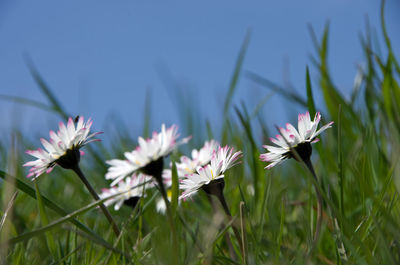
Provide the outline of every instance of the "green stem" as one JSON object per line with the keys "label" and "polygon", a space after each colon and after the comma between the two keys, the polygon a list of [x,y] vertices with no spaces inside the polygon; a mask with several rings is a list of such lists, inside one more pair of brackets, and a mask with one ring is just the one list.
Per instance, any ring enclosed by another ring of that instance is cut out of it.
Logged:
{"label": "green stem", "polygon": [[166,191],[164,185],[162,181],[162,171],[159,171],[161,172],[156,174],[158,175],[153,177],[156,179],[158,185],[157,185],[164,200],[166,207],[166,211],[168,220],[171,230],[172,233],[173,247],[175,253],[173,254],[174,260],[174,264],[179,264],[179,247],[177,239],[176,229],[170,205]]}
{"label": "green stem", "polygon": [[[237,259],[232,243],[228,233],[225,233],[224,237],[227,244],[228,245],[229,253],[232,259],[236,260]],[[217,213],[217,208],[212,198],[211,194],[208,194],[207,192],[207,197],[212,207],[214,212]]]}
{"label": "green stem", "polygon": [[313,182],[317,198],[317,221],[313,240],[311,249],[310,250],[310,254],[316,246],[320,235],[320,233],[322,222],[322,213],[323,199],[319,190],[318,183],[318,179],[313,167],[311,160],[309,158],[305,160],[303,160],[305,164],[311,173],[313,177],[314,181]]}
{"label": "green stem", "polygon": [[[232,216],[229,209],[224,196],[223,195],[219,197],[219,199],[223,207],[226,214],[229,218],[231,221],[232,217]],[[237,228],[235,223],[233,223],[232,226],[232,228],[237,239],[242,252],[243,254],[242,244],[239,244],[242,242],[240,234],[238,229]]]}
{"label": "green stem", "polygon": [[[99,196],[98,195],[94,189],[88,181],[86,177],[85,177],[78,164],[76,166],[71,169],[78,175],[81,180],[85,185],[92,196],[96,201],[100,200]],[[105,216],[109,222],[112,226],[113,230],[117,237],[120,233],[120,231],[118,227],[115,222],[110,213],[103,203],[102,203],[99,205]]]}
{"label": "green stem", "polygon": [[[217,188],[213,189],[213,193],[219,200],[223,208],[226,215],[228,216],[230,222],[232,220],[232,216],[224,196],[223,194],[223,190],[219,187],[215,187]],[[237,228],[235,223],[233,223],[232,226],[234,233],[240,247],[242,255],[244,252],[243,247],[241,243],[242,242],[240,234],[238,229]]]}

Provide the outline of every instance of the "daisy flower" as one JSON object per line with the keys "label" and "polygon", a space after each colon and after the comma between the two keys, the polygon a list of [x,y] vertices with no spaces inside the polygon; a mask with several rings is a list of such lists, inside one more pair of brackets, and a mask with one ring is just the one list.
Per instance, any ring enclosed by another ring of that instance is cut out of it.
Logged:
{"label": "daisy flower", "polygon": [[199,166],[203,166],[207,164],[211,161],[214,151],[218,150],[219,144],[218,142],[214,140],[209,140],[211,141],[206,141],[201,149],[197,150],[193,149],[191,153],[192,159],[192,164],[193,172]]}
{"label": "daisy flower", "polygon": [[[85,123],[83,117],[79,117],[77,121],[74,121],[70,116],[66,127],[64,123],[60,122],[58,132],[50,131],[50,142],[42,138],[41,141],[45,149],[40,148],[34,151],[30,150],[25,152],[37,158],[36,160],[30,161],[24,164],[24,166],[31,166],[27,177],[34,176],[33,180],[34,180],[43,173],[50,173],[56,164],[64,168],[73,170],[85,185],[92,196],[95,200],[99,200],[99,197],[94,189],[84,175],[79,166],[80,156],[84,154],[80,149],[83,146],[93,141],[101,141],[92,137],[102,132],[96,132],[89,135],[92,124],[91,118]],[[101,203],[99,205],[105,216],[108,220],[117,236],[121,232],[105,206]]]}
{"label": "daisy flower", "polygon": [[[203,166],[209,163],[213,155],[214,151],[218,148],[219,144],[214,140],[210,141],[206,141],[201,149],[193,149],[191,153],[191,158],[183,155],[180,159],[180,163],[178,162],[176,163],[178,178],[183,178],[187,174],[192,174],[196,172],[196,167]],[[164,169],[162,176],[164,185],[167,190],[167,197],[170,202],[172,194],[170,188],[172,185],[172,169]],[[159,198],[156,203],[156,210],[160,213],[166,213],[166,207],[165,201],[161,198]]]}
{"label": "daisy flower", "polygon": [[139,137],[138,140],[138,145],[136,149],[130,152],[124,152],[125,160],[113,159],[105,162],[110,165],[110,166],[106,175],[106,179],[113,179],[112,186],[119,182],[122,179],[136,171],[140,170],[144,173],[155,177],[161,175],[163,164],[163,157],[167,156],[179,145],[188,141],[190,137],[185,138],[177,142],[179,136],[177,126],[174,125],[167,129],[163,123],[160,133],[154,132],[152,138],[146,139]]}
{"label": "daisy flower", "polygon": [[313,121],[311,121],[309,111],[304,114],[298,114],[298,131],[294,126],[289,123],[286,124],[286,128],[279,128],[280,134],[276,135],[276,139],[270,137],[270,141],[277,146],[264,145],[268,152],[260,155],[261,160],[270,163],[265,167],[269,169],[287,159],[292,158],[296,158],[291,149],[292,147],[304,162],[311,157],[312,149],[311,144],[320,141],[317,137],[322,132],[331,127],[333,121],[330,122],[317,130],[318,125],[321,119],[321,114],[317,112]]}
{"label": "daisy flower", "polygon": [[[197,168],[197,173],[187,174],[182,181],[180,187],[184,190],[179,199],[184,199],[192,195],[201,189],[206,193],[209,200],[215,211],[216,209],[213,199],[214,195],[219,201],[225,213],[228,217],[228,220],[232,220],[232,216],[224,196],[223,191],[225,185],[224,176],[225,171],[239,163],[238,159],[242,156],[242,151],[234,152],[234,149],[227,146],[223,147],[218,146],[218,150],[214,150],[210,163],[202,167]],[[234,224],[232,228],[239,243],[241,239],[240,233]],[[228,234],[226,234],[226,239],[229,245],[230,240]]]}
{"label": "daisy flower", "polygon": [[242,153],[239,151],[234,153],[234,149],[227,146],[223,147],[224,148],[219,147],[217,151],[214,150],[210,163],[203,167],[199,167],[196,169],[197,173],[187,174],[182,181],[180,186],[184,191],[178,199],[182,199],[190,196],[195,193],[200,189],[204,189],[207,193],[211,193],[210,188],[215,184],[219,186],[223,189],[224,184],[223,180],[225,171],[235,165],[239,163],[238,159],[240,158]]}
{"label": "daisy flower", "polygon": [[152,181],[151,177],[143,174],[133,174],[132,176],[128,177],[124,180],[122,180],[115,186],[108,189],[103,189],[101,194],[98,196],[103,199],[115,194],[122,193],[120,196],[113,197],[112,199],[105,201],[104,205],[108,206],[114,204],[114,209],[118,211],[124,203],[134,208],[139,198],[145,195],[145,190],[150,187],[155,186],[150,182]]}
{"label": "daisy flower", "polygon": [[[205,142],[202,148],[198,149],[193,149],[191,153],[191,158],[186,156],[180,156],[180,162],[176,162],[177,172],[179,178],[183,178],[185,175],[195,173],[197,168],[204,166],[209,163],[213,155],[214,151],[218,150],[219,143],[215,140],[211,140]],[[164,169],[163,174],[164,183],[167,187],[171,186],[172,173],[170,169]]]}
{"label": "daisy flower", "polygon": [[90,118],[86,123],[81,115],[76,123],[74,121],[71,117],[68,120],[67,126],[61,122],[59,124],[59,129],[57,133],[52,130],[49,132],[50,140],[48,141],[42,138],[40,140],[45,149],[40,148],[36,150],[27,150],[26,153],[37,158],[37,159],[26,163],[22,166],[30,166],[28,177],[34,176],[33,180],[44,173],[50,173],[53,169],[55,165],[59,165],[64,168],[70,169],[76,166],[80,159],[81,154],[85,154],[79,149],[92,141],[101,141],[92,137],[102,132],[98,132],[90,134],[90,129],[92,125],[92,121]]}

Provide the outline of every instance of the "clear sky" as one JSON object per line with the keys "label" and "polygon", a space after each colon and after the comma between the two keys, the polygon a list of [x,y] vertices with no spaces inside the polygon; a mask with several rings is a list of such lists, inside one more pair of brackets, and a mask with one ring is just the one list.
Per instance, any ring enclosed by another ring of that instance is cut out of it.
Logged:
{"label": "clear sky", "polygon": [[[325,23],[329,20],[331,32],[330,36],[329,57],[332,72],[338,86],[344,94],[350,92],[358,65],[363,63],[359,35],[364,30],[367,15],[372,26],[380,33],[379,12],[380,1],[364,0],[240,1],[225,0],[217,1],[146,1],[130,0],[108,1],[0,0],[0,94],[19,96],[46,102],[32,78],[24,60],[24,54],[28,54],[41,74],[70,113],[90,116],[95,120],[97,129],[104,129],[111,114],[115,114],[136,132],[142,127],[145,90],[150,89],[152,96],[152,129],[158,129],[161,123],[180,123],[170,86],[163,80],[161,72],[168,72],[180,87],[195,95],[196,104],[201,108],[203,117],[216,123],[221,121],[223,100],[227,90],[237,56],[247,30],[251,29],[251,40],[242,70],[255,72],[281,84],[289,77],[294,87],[304,91],[305,66],[311,63],[309,57],[314,50],[307,26],[311,24],[318,36],[322,35]],[[41,135],[54,128],[59,120],[55,115],[30,107],[0,101],[1,134],[7,133],[13,124]],[[269,91],[260,87],[243,75],[240,80],[234,104],[244,100],[251,109]],[[275,94],[262,110],[267,120],[279,124],[285,123],[288,104]],[[395,47],[400,45],[399,27],[399,6],[395,0],[389,0],[387,4],[387,26]],[[312,76],[315,82],[315,69],[311,66]]]}

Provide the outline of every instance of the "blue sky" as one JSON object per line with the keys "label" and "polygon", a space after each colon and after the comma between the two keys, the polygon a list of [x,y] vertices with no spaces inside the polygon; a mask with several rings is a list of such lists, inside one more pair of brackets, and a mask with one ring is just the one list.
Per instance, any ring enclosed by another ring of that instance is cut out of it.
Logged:
{"label": "blue sky", "polygon": [[[233,70],[235,61],[247,30],[251,29],[251,40],[242,70],[255,72],[281,84],[288,78],[297,89],[304,89],[305,64],[311,64],[309,57],[314,51],[307,25],[312,25],[318,36],[322,35],[325,23],[329,20],[331,29],[329,57],[332,73],[339,88],[346,95],[351,89],[358,64],[364,63],[358,35],[365,30],[366,15],[379,34],[379,1],[353,0],[322,1],[318,0],[290,1],[83,1],[58,1],[2,0],[0,6],[0,94],[22,96],[42,102],[46,102],[32,78],[24,61],[24,54],[28,54],[41,74],[70,113],[90,116],[95,120],[97,129],[103,129],[114,113],[132,129],[132,133],[138,133],[142,127],[145,90],[150,89],[152,96],[152,129],[158,129],[161,123],[180,123],[172,92],[159,73],[166,69],[181,87],[194,95],[203,117],[216,124],[221,121],[223,101]],[[34,108],[0,101],[1,124],[0,131],[7,134],[12,126],[43,135],[47,131],[54,128],[59,120],[57,116]],[[251,110],[259,99],[269,92],[242,75],[234,101],[236,105],[243,99]],[[282,124],[286,122],[288,105],[275,94],[262,110],[268,122]],[[389,0],[387,4],[387,26],[395,48],[400,44],[398,11],[399,7],[395,0]],[[310,67],[315,81],[315,70]]]}

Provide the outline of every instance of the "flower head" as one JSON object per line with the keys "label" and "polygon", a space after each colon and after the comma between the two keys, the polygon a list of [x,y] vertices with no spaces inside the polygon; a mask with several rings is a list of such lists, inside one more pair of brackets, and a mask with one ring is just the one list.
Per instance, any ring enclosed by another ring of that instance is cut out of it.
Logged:
{"label": "flower head", "polygon": [[[193,149],[191,153],[191,158],[186,156],[180,156],[180,162],[176,162],[176,166],[178,175],[178,178],[182,178],[186,175],[195,173],[197,168],[206,165],[210,162],[215,150],[218,150],[219,144],[216,140],[211,140],[205,142],[202,148],[198,149]],[[165,186],[167,187],[171,186],[171,180],[172,178],[171,173],[172,175],[171,169],[165,169],[163,172],[163,177]]]}
{"label": "flower head", "polygon": [[119,182],[120,180],[138,170],[140,170],[149,175],[153,175],[154,171],[158,171],[162,170],[163,157],[167,156],[179,145],[188,141],[190,137],[185,138],[177,142],[179,136],[177,126],[174,125],[167,129],[163,123],[160,133],[154,132],[152,138],[146,139],[139,137],[138,140],[138,145],[134,151],[124,153],[125,160],[113,159],[105,162],[110,165],[110,166],[106,175],[106,179],[113,179],[112,185]]}
{"label": "flower head", "polygon": [[234,149],[227,146],[223,147],[219,147],[218,150],[214,150],[210,163],[202,167],[199,167],[196,169],[197,173],[187,174],[182,181],[180,186],[184,191],[179,198],[181,199],[190,196],[195,193],[200,189],[205,187],[213,183],[218,183],[224,178],[224,174],[226,170],[239,163],[238,159],[240,158],[242,153],[239,151],[234,153]]}
{"label": "flower head", "polygon": [[24,166],[31,166],[27,177],[34,176],[35,179],[45,172],[50,173],[54,167],[57,164],[64,168],[72,168],[77,165],[80,159],[80,155],[84,153],[79,149],[88,143],[94,141],[101,141],[92,137],[102,132],[98,132],[90,134],[90,129],[92,125],[92,121],[90,118],[86,123],[81,115],[75,124],[74,120],[70,117],[68,120],[67,126],[61,122],[59,124],[59,129],[57,133],[51,130],[50,133],[50,142],[42,138],[40,139],[45,149],[40,148],[36,150],[27,150],[26,153],[37,158],[36,160],[30,161],[24,164]]}
{"label": "flower head", "polygon": [[197,150],[198,149],[193,149],[191,153],[192,158],[191,161],[192,168],[194,168],[193,171],[199,166],[203,166],[207,164],[211,161],[214,151],[218,150],[219,144],[218,142],[214,140],[209,140],[211,141],[206,141],[201,149]]}
{"label": "flower head", "polygon": [[[128,177],[124,180],[121,180],[117,185],[112,187],[108,189],[103,189],[101,194],[98,196],[102,199],[110,196],[115,194],[122,193],[122,194],[111,199],[106,201],[104,204],[108,206],[115,203],[114,209],[118,211],[123,204],[128,202],[131,200],[137,202],[137,199],[145,195],[145,189],[149,188],[153,186],[152,179],[151,177],[139,173],[138,175],[134,174],[132,176]],[[131,206],[135,207],[135,203]]]}
{"label": "flower head", "polygon": [[[195,173],[197,168],[200,166],[204,166],[209,163],[212,158],[214,153],[217,149],[219,145],[215,140],[211,140],[205,142],[202,148],[198,150],[194,148],[191,153],[191,158],[184,156],[181,157],[179,162],[176,163],[178,178],[181,179],[186,175]],[[162,175],[163,183],[167,190],[167,197],[169,201],[171,201],[172,191],[171,193],[172,179],[172,169],[164,169]],[[158,212],[164,214],[166,210],[166,206],[165,202],[163,198],[159,198],[156,202],[156,208]]]}
{"label": "flower head", "polygon": [[317,112],[313,121],[311,121],[309,111],[304,114],[299,114],[298,119],[298,131],[294,126],[289,123],[286,124],[286,128],[279,128],[280,134],[276,135],[276,139],[270,137],[270,139],[276,146],[264,145],[268,152],[260,155],[260,160],[271,163],[265,167],[269,169],[287,159],[292,157],[297,158],[292,152],[291,149],[292,147],[298,154],[303,161],[310,158],[312,150],[311,144],[320,141],[317,137],[319,134],[328,128],[330,128],[334,121],[332,121],[317,130],[318,125],[321,119],[321,114]]}

